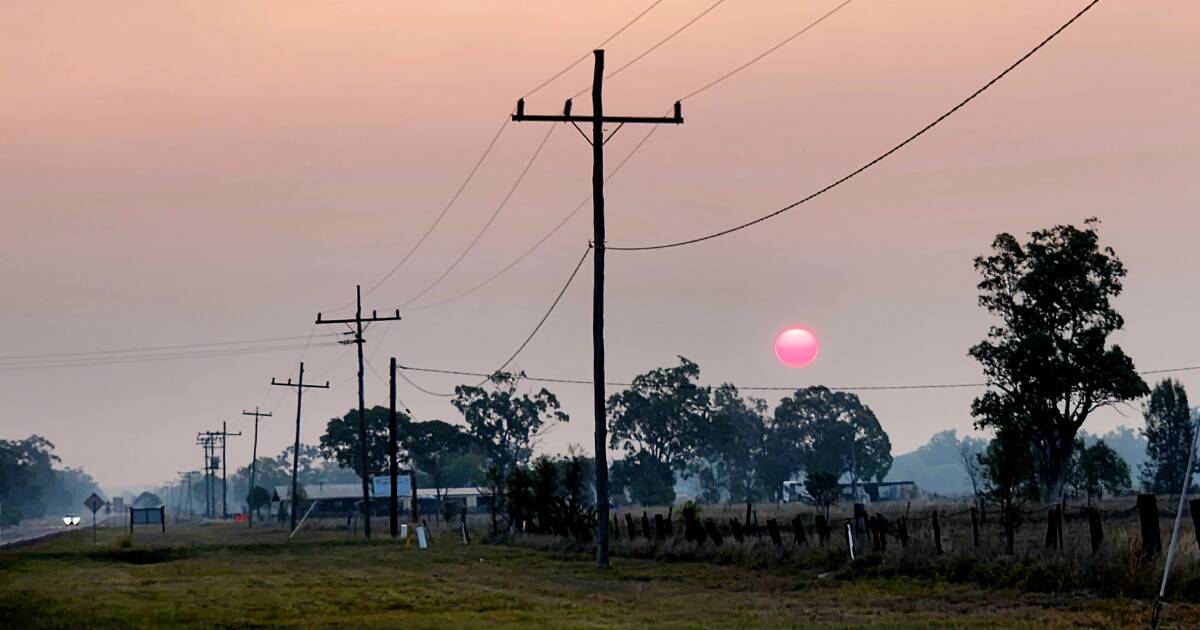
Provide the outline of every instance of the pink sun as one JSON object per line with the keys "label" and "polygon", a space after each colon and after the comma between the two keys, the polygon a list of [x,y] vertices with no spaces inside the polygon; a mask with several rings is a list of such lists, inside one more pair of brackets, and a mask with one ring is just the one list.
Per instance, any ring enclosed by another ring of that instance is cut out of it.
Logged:
{"label": "pink sun", "polygon": [[798,327],[791,327],[779,334],[775,341],[774,349],[776,356],[781,363],[789,367],[796,368],[804,367],[810,364],[816,359],[819,349],[819,343],[815,335],[807,329]]}

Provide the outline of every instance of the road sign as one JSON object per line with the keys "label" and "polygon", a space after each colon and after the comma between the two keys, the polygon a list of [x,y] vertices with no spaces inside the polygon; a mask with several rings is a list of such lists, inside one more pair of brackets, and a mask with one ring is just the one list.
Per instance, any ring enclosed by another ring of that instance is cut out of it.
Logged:
{"label": "road sign", "polygon": [[93,544],[96,544],[96,512],[105,505],[104,500],[100,498],[97,494],[93,493],[84,501],[85,506],[93,512]]}
{"label": "road sign", "polygon": [[102,499],[93,492],[84,502],[85,506],[91,510],[95,514],[105,503],[103,499]]}

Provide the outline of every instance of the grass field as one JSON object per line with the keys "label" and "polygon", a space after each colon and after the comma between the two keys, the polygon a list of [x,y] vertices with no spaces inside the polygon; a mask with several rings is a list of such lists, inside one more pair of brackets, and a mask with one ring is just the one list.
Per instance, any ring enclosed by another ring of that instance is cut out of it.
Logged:
{"label": "grass field", "polygon": [[[1004,628],[1147,627],[1150,609],[1146,601],[1094,599],[1079,595],[1036,595],[906,579],[849,580],[781,568],[758,570],[700,562],[669,562],[616,558],[610,571],[597,571],[587,556],[496,545],[463,545],[444,535],[432,549],[423,551],[386,540],[367,543],[344,532],[310,532],[287,544],[280,529],[264,528],[250,532],[230,525],[172,526],[166,535],[139,530],[131,547],[121,546],[122,531],[105,529],[95,547],[86,529],[0,554],[0,628],[114,627],[327,627],[482,628],[731,627],[941,627]],[[1170,605],[1164,627],[1196,627],[1200,622],[1200,606]]]}

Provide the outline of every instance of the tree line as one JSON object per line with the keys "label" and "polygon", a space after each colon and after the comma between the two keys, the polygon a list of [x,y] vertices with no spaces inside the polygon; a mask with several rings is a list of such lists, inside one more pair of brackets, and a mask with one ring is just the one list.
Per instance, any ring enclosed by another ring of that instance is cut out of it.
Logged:
{"label": "tree line", "polygon": [[95,482],[82,468],[59,467],[61,460],[54,452],[55,445],[44,437],[33,435],[22,440],[0,440],[0,526],[13,526],[25,519],[36,519],[82,511],[82,503],[92,492],[101,493]]}

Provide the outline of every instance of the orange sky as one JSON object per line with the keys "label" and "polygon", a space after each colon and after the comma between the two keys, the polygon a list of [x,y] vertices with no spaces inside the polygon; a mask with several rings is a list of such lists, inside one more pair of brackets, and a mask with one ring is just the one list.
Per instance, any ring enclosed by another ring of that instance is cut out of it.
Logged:
{"label": "orange sky", "polygon": [[[449,198],[517,98],[602,40],[649,3],[632,0],[582,4],[467,2],[442,3],[6,2],[0,7],[0,279],[7,298],[0,312],[0,354],[12,355],[308,334],[314,314],[352,298],[354,283],[373,284],[404,254]],[[684,355],[700,363],[705,381],[773,385],[862,385],[976,381],[981,375],[965,350],[983,336],[989,321],[976,305],[972,261],[999,231],[1023,232],[1094,215],[1130,271],[1119,306],[1128,323],[1119,340],[1142,370],[1200,363],[1200,339],[1189,333],[1200,301],[1190,274],[1200,263],[1196,245],[1197,89],[1200,5],[1193,2],[1105,0],[1041,53],[932,133],[841,189],[750,231],[688,249],[609,255],[609,373],[616,381]],[[1024,53],[1083,5],[1083,1],[859,1],[743,73],[684,103],[685,125],[661,128],[607,188],[610,244],[641,244],[698,235],[763,214],[837,178],[924,125]],[[264,403],[280,416],[264,423],[259,452],[274,455],[288,443],[293,400],[265,384],[294,368],[296,353],[0,373],[0,438],[46,435],[65,459],[110,483],[157,483],[201,462],[193,434],[227,419],[246,429],[240,410]],[[587,243],[591,225],[585,211],[510,274],[467,300],[438,309],[411,312],[385,336],[367,336],[380,371],[392,355],[409,364],[487,371],[504,359],[537,321]],[[727,2],[606,85],[606,107],[612,113],[659,115],[676,99],[768,47],[836,5],[823,2]],[[590,151],[573,129],[560,126],[492,229],[429,300],[468,288],[523,251],[588,194]],[[404,269],[369,297],[367,308],[391,309],[421,290],[461,251],[504,194],[548,128],[512,124],[446,221]],[[583,275],[515,366],[534,374],[589,377],[589,273]],[[863,393],[902,453],[939,429],[969,429],[971,390]],[[607,46],[610,68],[626,62],[709,6],[709,1],[667,0]],[[315,442],[327,419],[355,405],[353,360],[333,368],[334,389],[306,399],[305,441]],[[781,367],[770,350],[774,333],[794,322],[812,326],[824,343],[818,363],[800,372]],[[555,386],[573,420],[543,441],[548,452],[591,441],[589,387]],[[558,111],[565,97],[587,86],[592,71],[586,62],[528,100],[530,111]],[[459,419],[450,405],[404,386],[400,395],[419,418]],[[626,155],[647,129],[630,127],[608,144],[610,165]],[[1088,422],[1094,432],[1141,420],[1130,407]],[[312,349],[305,360],[318,376],[334,365],[343,349]],[[249,461],[249,440],[231,441],[230,463]],[[386,387],[368,376],[368,402],[385,404]],[[422,383],[445,390],[456,380],[424,374]]]}

